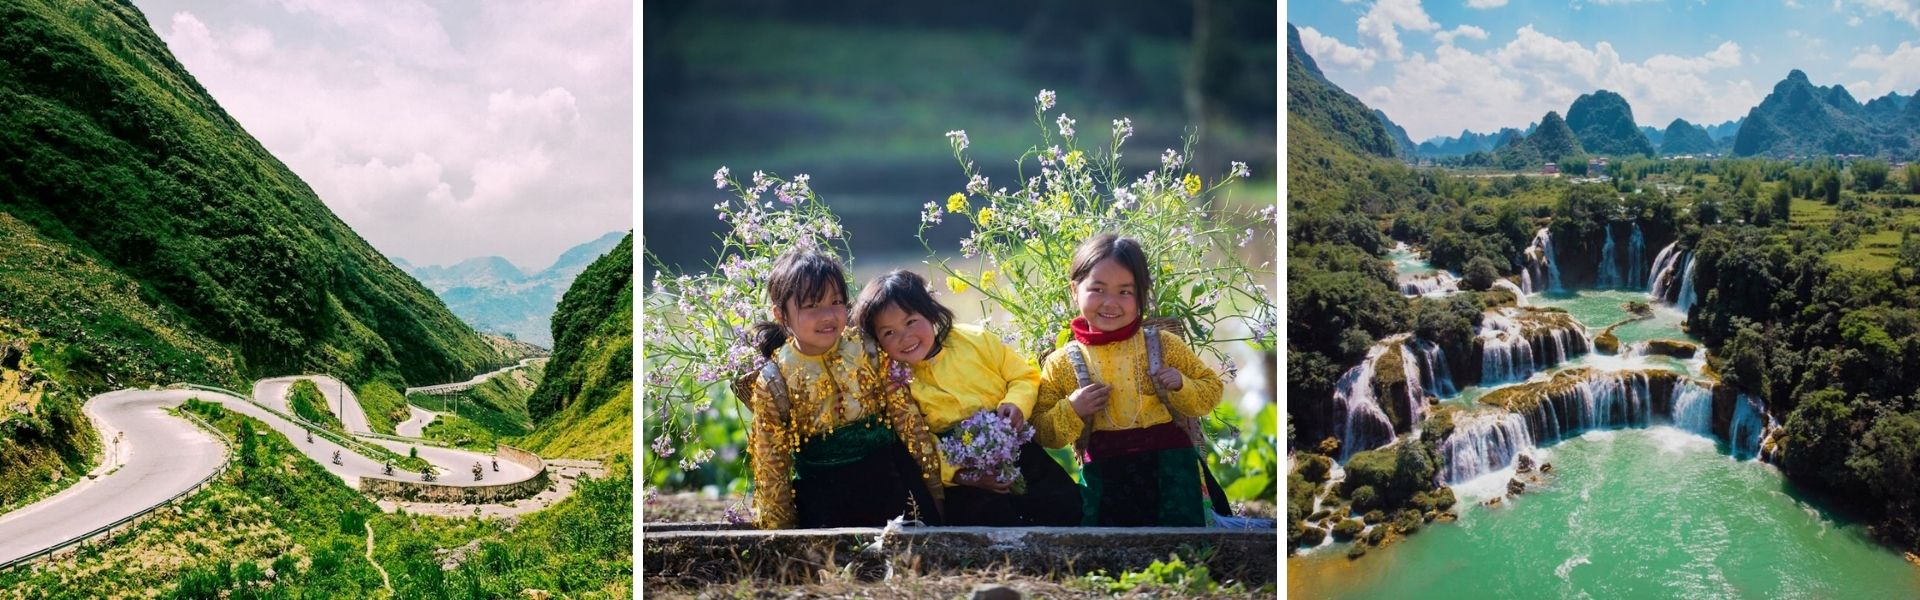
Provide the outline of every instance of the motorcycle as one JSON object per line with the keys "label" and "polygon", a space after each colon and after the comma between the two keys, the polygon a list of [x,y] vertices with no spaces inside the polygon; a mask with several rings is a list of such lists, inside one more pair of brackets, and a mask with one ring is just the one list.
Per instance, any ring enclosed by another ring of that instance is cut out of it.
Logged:
{"label": "motorcycle", "polygon": [[391,463],[386,463],[383,467],[383,474],[388,476],[392,476],[394,472],[394,469]]}
{"label": "motorcycle", "polygon": [[475,481],[479,481],[483,479],[484,471],[479,463],[476,462],[472,469],[473,476]]}
{"label": "motorcycle", "polygon": [[421,477],[423,481],[431,482],[435,480],[435,476],[432,470],[428,468],[428,470],[423,471]]}
{"label": "motorcycle", "polygon": [[340,451],[336,450],[332,456],[332,460],[333,464],[338,465],[343,465],[343,463]]}

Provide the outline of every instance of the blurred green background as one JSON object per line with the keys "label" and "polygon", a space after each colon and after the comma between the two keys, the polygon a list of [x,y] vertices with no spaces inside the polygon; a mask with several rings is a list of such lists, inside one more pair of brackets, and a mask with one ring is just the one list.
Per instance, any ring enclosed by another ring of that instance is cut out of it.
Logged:
{"label": "blurred green background", "polygon": [[[1032,118],[1033,98],[1041,88],[1058,91],[1059,108],[1076,119],[1083,146],[1105,145],[1112,119],[1131,117],[1137,131],[1122,152],[1130,176],[1156,168],[1162,149],[1181,147],[1181,137],[1192,131],[1202,140],[1194,153],[1202,174],[1224,173],[1232,160],[1250,163],[1255,177],[1233,188],[1230,204],[1256,209],[1276,202],[1277,18],[1274,4],[1254,1],[1124,2],[1002,0],[960,3],[876,1],[798,2],[722,0],[702,2],[647,2],[644,10],[643,233],[646,249],[677,269],[699,271],[714,258],[721,226],[711,207],[733,193],[714,189],[712,173],[725,164],[743,183],[758,169],[788,177],[804,172],[849,230],[857,277],[896,267],[919,267],[927,253],[915,236],[921,204],[961,190],[966,180],[943,135],[949,130],[967,130],[973,157],[997,186],[1016,187],[1014,161],[1040,138]],[[950,222],[929,232],[934,251],[956,255],[966,226]],[[1272,259],[1270,244],[1252,258],[1253,264]]]}

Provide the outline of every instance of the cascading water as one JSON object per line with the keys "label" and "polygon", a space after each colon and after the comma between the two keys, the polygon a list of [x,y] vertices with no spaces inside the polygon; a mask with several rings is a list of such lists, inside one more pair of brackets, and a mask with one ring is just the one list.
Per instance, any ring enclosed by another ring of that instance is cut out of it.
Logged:
{"label": "cascading water", "polygon": [[1682,256],[1686,252],[1679,249],[1677,241],[1666,246],[1657,254],[1652,267],[1652,278],[1647,282],[1649,293],[1655,301],[1665,301],[1672,270],[1678,264],[1684,262]]}
{"label": "cascading water", "polygon": [[1708,437],[1713,437],[1712,426],[1712,390],[1689,379],[1678,383],[1674,386],[1671,419],[1675,427]]}
{"label": "cascading water", "polygon": [[1403,412],[1408,418],[1407,423],[1416,424],[1425,418],[1426,397],[1433,392],[1433,383],[1424,376],[1423,354],[1414,349],[1415,340],[1410,338],[1400,346],[1402,371],[1407,387],[1406,397],[1402,399]]}
{"label": "cascading water", "polygon": [[1426,296],[1442,296],[1459,291],[1458,280],[1450,273],[1443,271],[1409,277],[1399,282],[1401,293],[1409,297]]}
{"label": "cascading water", "polygon": [[1388,444],[1394,437],[1391,421],[1376,403],[1373,385],[1376,361],[1388,348],[1388,344],[1375,344],[1361,363],[1348,370],[1337,382],[1334,393],[1335,404],[1340,413],[1332,419],[1336,436],[1341,440],[1340,457],[1343,462],[1354,453]]}
{"label": "cascading water", "polygon": [[1757,400],[1745,394],[1740,394],[1736,401],[1732,419],[1728,426],[1729,445],[1735,457],[1744,458],[1757,456],[1761,448],[1761,443],[1768,424],[1763,411]]}
{"label": "cascading water", "polygon": [[1685,261],[1686,266],[1681,276],[1682,280],[1680,291],[1674,302],[1675,308],[1683,313],[1688,313],[1691,305],[1694,301],[1694,272],[1697,261],[1696,257],[1690,254]]}
{"label": "cascading water", "polygon": [[1438,448],[1445,463],[1443,479],[1447,484],[1454,484],[1468,480],[1483,474],[1503,469],[1513,461],[1517,455],[1535,447],[1524,418],[1517,414],[1507,413],[1488,413],[1455,419],[1454,432]]}
{"label": "cascading water", "polygon": [[1627,258],[1627,276],[1626,287],[1636,289],[1645,287],[1645,281],[1647,274],[1646,266],[1643,260],[1645,245],[1645,240],[1641,229],[1636,220],[1632,225]]}
{"label": "cascading water", "polygon": [[1526,249],[1525,254],[1528,259],[1528,268],[1535,272],[1526,278],[1529,292],[1540,291],[1539,286],[1544,284],[1547,291],[1559,292],[1564,290],[1560,275],[1549,229],[1541,228],[1537,232],[1531,245]]}
{"label": "cascading water", "polygon": [[1532,346],[1524,335],[1519,324],[1513,318],[1497,313],[1490,313],[1483,316],[1479,337],[1482,348],[1482,369],[1480,385],[1490,385],[1524,379],[1537,369]]}
{"label": "cascading water", "polygon": [[1449,397],[1459,393],[1452,379],[1444,351],[1438,344],[1421,338],[1412,338],[1406,343],[1417,352],[1417,357],[1410,358],[1409,363],[1417,361],[1420,373],[1419,380],[1423,389],[1429,394],[1438,397]]}
{"label": "cascading water", "polygon": [[1616,288],[1622,285],[1617,267],[1618,259],[1611,223],[1607,222],[1604,232],[1605,241],[1598,260],[1596,280],[1596,287],[1603,288]]}

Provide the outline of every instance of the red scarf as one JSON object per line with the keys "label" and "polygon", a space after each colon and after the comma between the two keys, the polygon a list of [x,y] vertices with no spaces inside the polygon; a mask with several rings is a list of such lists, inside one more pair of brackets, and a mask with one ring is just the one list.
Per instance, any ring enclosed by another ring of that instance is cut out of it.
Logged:
{"label": "red scarf", "polygon": [[1085,345],[1095,346],[1124,341],[1134,336],[1141,326],[1143,320],[1137,315],[1134,321],[1118,330],[1109,332],[1103,332],[1093,329],[1085,317],[1075,317],[1070,324],[1071,331],[1076,340]]}

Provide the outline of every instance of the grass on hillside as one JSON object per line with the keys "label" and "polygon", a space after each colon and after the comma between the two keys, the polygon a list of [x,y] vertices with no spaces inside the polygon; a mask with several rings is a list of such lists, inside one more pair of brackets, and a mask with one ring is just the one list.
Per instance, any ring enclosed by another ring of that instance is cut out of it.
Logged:
{"label": "grass on hillside", "polygon": [[56,388],[38,374],[31,355],[22,350],[29,346],[24,339],[0,335],[0,353],[10,354],[13,358],[0,365],[0,514],[28,505],[80,481],[95,465],[99,446],[96,432],[82,413],[83,398]]}
{"label": "grass on hillside", "polygon": [[458,447],[491,449],[497,441],[511,444],[511,438],[524,435],[533,431],[533,423],[527,411],[526,401],[538,384],[544,370],[544,361],[537,361],[527,366],[492,378],[468,390],[450,395],[415,394],[408,401],[426,409],[445,413],[423,430],[423,438],[450,443]]}
{"label": "grass on hillside", "polygon": [[[0,571],[0,596],[27,598],[159,597],[168,598],[289,598],[312,597],[397,598],[515,598],[527,590],[547,591],[555,597],[626,598],[631,592],[631,469],[617,460],[608,479],[582,479],[573,496],[546,510],[521,517],[517,523],[469,518],[458,519],[381,513],[378,507],[293,448],[283,435],[263,433],[253,436],[252,451],[237,450],[232,468],[207,488],[137,524],[112,544],[91,546],[38,568]],[[238,438],[243,425],[257,432],[269,431],[257,422],[208,403],[189,402],[182,409],[202,416],[230,438]],[[368,525],[374,531],[374,558],[392,577],[393,591],[384,590],[379,572],[366,557]]]}
{"label": "grass on hillside", "polygon": [[395,433],[395,425],[408,419],[410,415],[405,397],[391,385],[382,381],[361,384],[353,390],[365,414],[370,428],[378,433],[391,435]]}
{"label": "grass on hillside", "polygon": [[344,431],[344,426],[340,419],[333,413],[324,396],[311,380],[302,379],[294,381],[288,390],[288,403],[291,410],[302,419],[333,431]]}

